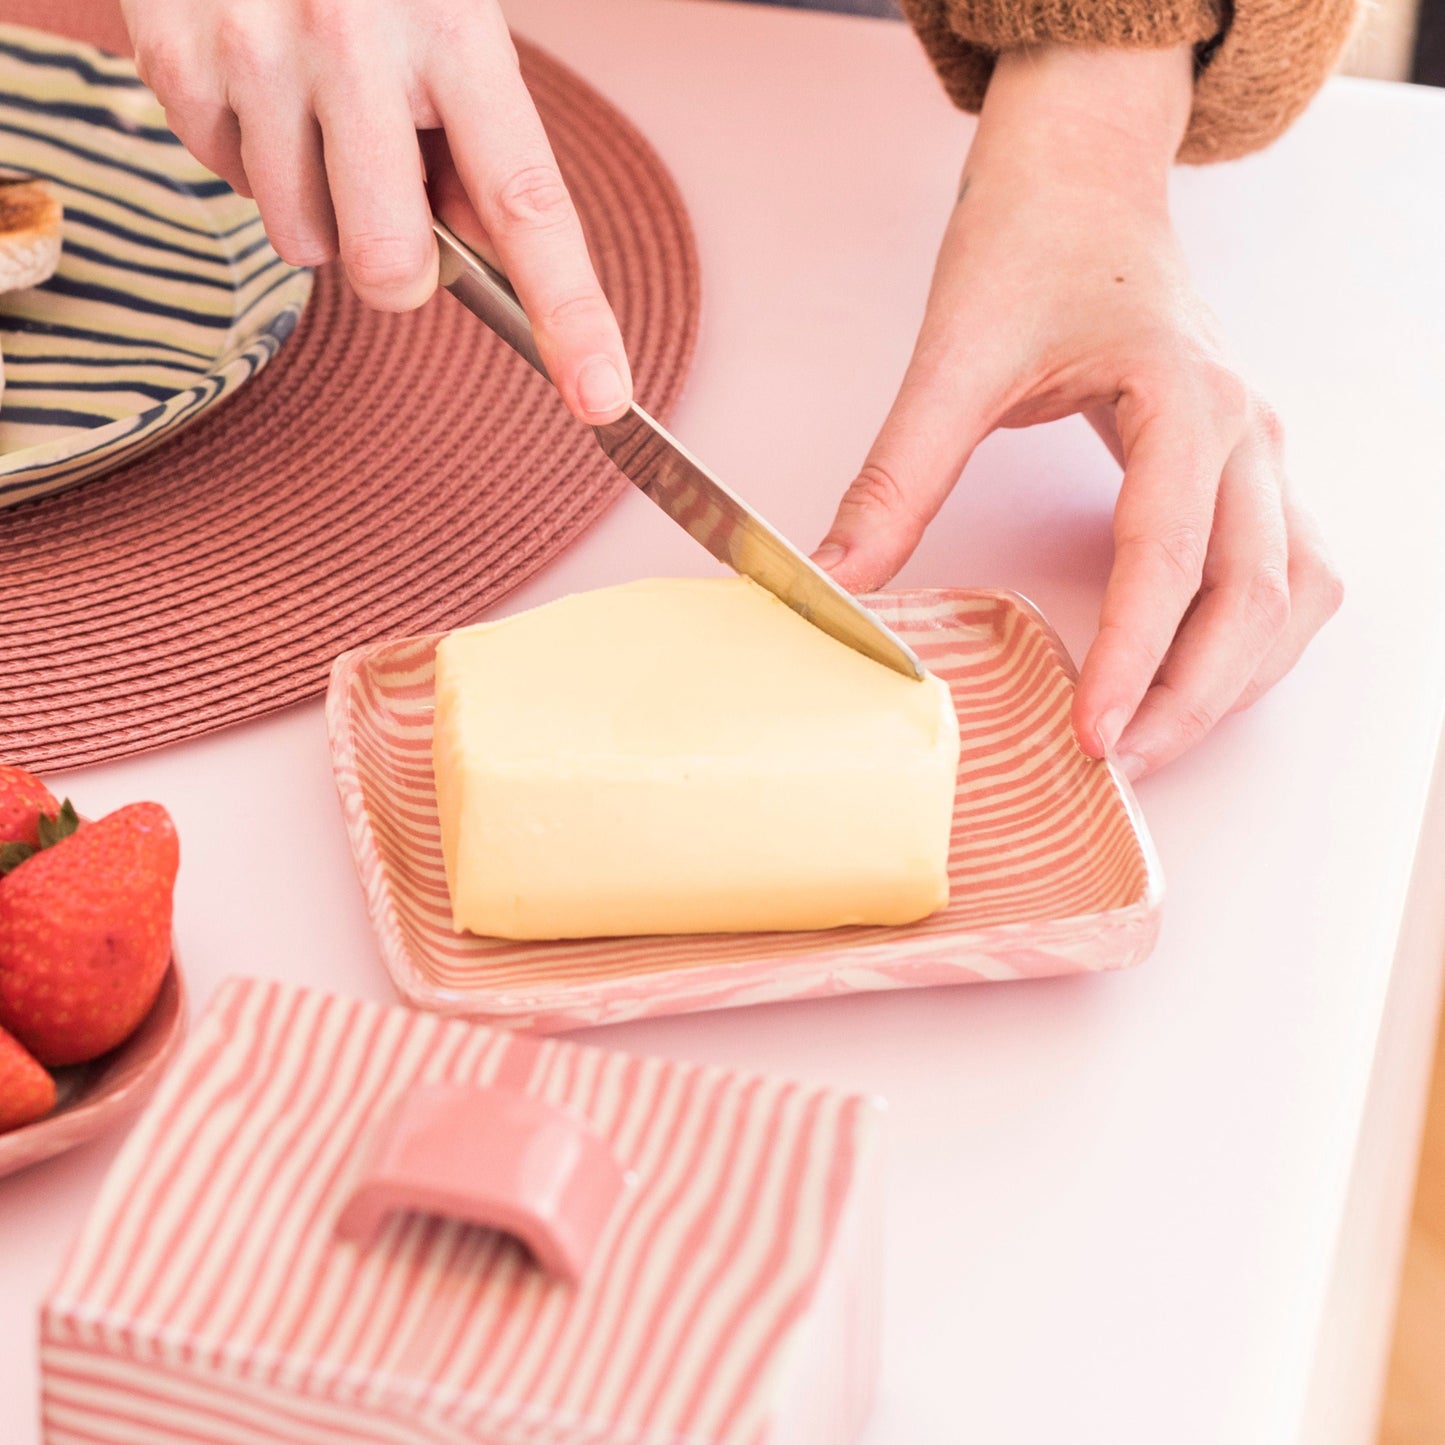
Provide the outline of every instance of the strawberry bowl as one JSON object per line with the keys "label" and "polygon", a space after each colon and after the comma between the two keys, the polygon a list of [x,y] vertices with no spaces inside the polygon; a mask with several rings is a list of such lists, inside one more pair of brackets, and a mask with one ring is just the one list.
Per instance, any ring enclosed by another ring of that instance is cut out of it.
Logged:
{"label": "strawberry bowl", "polygon": [[55,1109],[38,1121],[0,1134],[0,1177],[61,1153],[104,1132],[136,1110],[158,1082],[185,1029],[185,993],[174,953],[153,1007],[138,1029],[122,1044],[91,1063],[55,1070],[59,1098]]}

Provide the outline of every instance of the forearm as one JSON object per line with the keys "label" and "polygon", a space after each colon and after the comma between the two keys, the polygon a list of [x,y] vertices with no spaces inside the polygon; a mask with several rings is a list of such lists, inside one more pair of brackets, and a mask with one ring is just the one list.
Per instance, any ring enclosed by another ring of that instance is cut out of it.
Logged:
{"label": "forearm", "polygon": [[1124,195],[1158,196],[1188,124],[1192,97],[1192,57],[1187,44],[1154,50],[1116,50],[1102,47],[1047,43],[1013,48],[999,56],[981,114],[969,166],[987,166],[999,159],[1016,168],[1044,168],[1076,178],[1081,186],[1104,181]]}

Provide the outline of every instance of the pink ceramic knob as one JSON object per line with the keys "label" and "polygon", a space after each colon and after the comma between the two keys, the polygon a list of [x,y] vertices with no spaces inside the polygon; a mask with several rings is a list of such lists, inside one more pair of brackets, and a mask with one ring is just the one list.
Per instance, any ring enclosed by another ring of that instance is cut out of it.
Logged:
{"label": "pink ceramic knob", "polygon": [[411,1089],[376,1121],[366,1141],[358,1181],[337,1222],[338,1233],[349,1240],[368,1241],[385,1216],[396,1209],[430,1213],[504,1231],[524,1242],[541,1268],[572,1284],[580,1278],[628,1178],[606,1141],[583,1122],[555,1106],[522,1093],[467,1085],[429,1085]]}

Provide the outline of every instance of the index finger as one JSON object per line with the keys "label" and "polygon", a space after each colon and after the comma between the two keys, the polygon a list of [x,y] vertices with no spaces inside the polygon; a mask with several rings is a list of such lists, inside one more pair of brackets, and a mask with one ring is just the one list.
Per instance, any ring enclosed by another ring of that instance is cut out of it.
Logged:
{"label": "index finger", "polygon": [[591,425],[617,418],[632,400],[632,383],[620,331],[593,267],[580,221],[535,108],[517,67],[510,41],[503,30],[504,55],[481,56],[482,73],[446,76],[434,86],[432,95],[458,175],[531,322],[543,360],[555,385],[574,414]]}
{"label": "index finger", "polygon": [[1196,401],[1185,399],[1154,409],[1132,435],[1124,435],[1125,472],[1114,517],[1115,557],[1101,610],[1099,632],[1083,663],[1073,708],[1076,730],[1085,749],[1101,757],[1111,749],[1141,702],[1200,587],[1212,529],[1215,500],[1222,471],[1234,447],[1233,425]]}

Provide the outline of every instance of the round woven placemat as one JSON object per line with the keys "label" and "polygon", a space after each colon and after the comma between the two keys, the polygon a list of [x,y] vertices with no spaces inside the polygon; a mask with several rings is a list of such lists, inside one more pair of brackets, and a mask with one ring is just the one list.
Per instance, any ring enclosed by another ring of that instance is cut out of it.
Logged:
{"label": "round woven placemat", "polygon": [[[551,388],[447,294],[405,317],[368,312],[330,267],[320,272],[309,309],[281,356],[238,397],[153,454],[68,493],[0,512],[0,760],[44,771],[113,759],[227,726],[320,693],[335,655],[364,641],[467,623],[568,546],[626,486],[585,427],[570,418]],[[522,43],[523,68],[582,216],[603,284],[618,313],[644,406],[666,416],[680,392],[695,339],[698,293],[697,258],[681,197],[655,154],[629,122],[561,63]]]}

